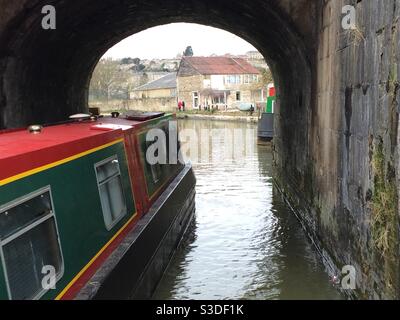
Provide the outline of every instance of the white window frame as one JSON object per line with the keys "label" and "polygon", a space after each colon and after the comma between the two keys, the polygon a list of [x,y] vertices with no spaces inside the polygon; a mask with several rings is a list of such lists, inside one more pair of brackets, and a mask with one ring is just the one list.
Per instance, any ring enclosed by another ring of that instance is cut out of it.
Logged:
{"label": "white window frame", "polygon": [[[9,282],[6,263],[3,250],[3,247],[41,224],[54,217],[54,221],[61,261],[60,271],[56,275],[56,283],[63,277],[65,270],[64,260],[58,227],[55,211],[51,188],[51,185],[45,187],[31,193],[27,195],[23,196],[0,207],[0,213],[2,213],[48,192],[49,192],[51,204],[52,209],[50,213],[33,222],[17,232],[10,235],[4,239],[0,239],[0,258],[2,265],[9,300],[12,300],[12,296]],[[41,288],[43,289],[39,291],[30,299],[34,300],[38,300],[49,291],[52,289],[45,289]]]}
{"label": "white window frame", "polygon": [[[193,91],[192,94],[192,103],[193,109],[200,109],[200,95],[199,91]],[[198,103],[197,107],[195,106],[195,102],[196,98]]]}
{"label": "white window frame", "polygon": [[227,75],[225,78],[225,83],[228,84],[236,84],[236,76],[234,75]]}
{"label": "white window frame", "polygon": [[[98,189],[100,202],[101,205],[104,222],[107,231],[111,231],[127,214],[127,207],[125,193],[124,191],[122,177],[120,169],[119,160],[117,155],[114,155],[110,157],[99,162],[94,165],[94,168],[96,176],[96,181]],[[112,222],[109,226],[106,222],[105,212],[103,206],[103,202],[101,198],[101,194],[100,187],[116,177],[119,177],[121,182],[121,186],[122,194],[124,201],[124,209],[123,214]],[[100,183],[99,182],[98,174],[97,172],[97,168],[107,163],[116,160],[118,163],[118,173],[110,177],[109,177],[104,181]]]}

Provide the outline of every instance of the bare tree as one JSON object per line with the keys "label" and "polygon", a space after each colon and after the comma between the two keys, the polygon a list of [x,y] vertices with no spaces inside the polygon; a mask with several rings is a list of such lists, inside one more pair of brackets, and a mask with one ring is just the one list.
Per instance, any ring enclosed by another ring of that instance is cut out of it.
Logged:
{"label": "bare tree", "polygon": [[254,82],[250,84],[250,88],[253,101],[254,100],[265,100],[266,97],[265,94],[267,88],[270,83],[273,83],[273,77],[271,72],[269,68],[268,69],[260,68],[260,74],[258,77],[258,81]]}
{"label": "bare tree", "polygon": [[144,72],[141,77],[140,80],[140,85],[142,85],[147,84],[150,80],[148,74],[145,72]]}
{"label": "bare tree", "polygon": [[190,57],[194,55],[193,50],[191,46],[187,46],[184,52],[183,51],[183,56],[185,56]]}
{"label": "bare tree", "polygon": [[129,85],[129,77],[130,79],[129,71],[121,67],[120,61],[109,58],[105,59],[101,59],[93,72],[90,87],[90,93],[91,97],[95,97],[98,99],[107,98],[105,99],[110,100],[114,91],[120,92],[127,92]]}
{"label": "bare tree", "polygon": [[262,75],[261,80],[264,86],[268,86],[267,85],[274,82],[272,73],[270,69],[269,68],[267,69],[262,69],[261,74]]}

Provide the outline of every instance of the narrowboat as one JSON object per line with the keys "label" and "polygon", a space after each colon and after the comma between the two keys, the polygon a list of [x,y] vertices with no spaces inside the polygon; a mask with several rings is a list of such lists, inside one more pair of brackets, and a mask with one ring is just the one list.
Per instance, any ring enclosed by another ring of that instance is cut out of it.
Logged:
{"label": "narrowboat", "polygon": [[143,299],[150,298],[174,252],[191,221],[195,211],[195,177],[190,165],[176,159],[169,159],[165,162],[149,162],[146,154],[150,146],[157,142],[157,137],[149,139],[148,133],[152,131],[165,133],[165,149],[156,150],[156,154],[164,152],[167,158],[172,157],[173,149],[180,150],[176,130],[175,115],[154,113],[122,116],[114,113],[112,117],[80,116],[62,123],[46,126],[32,126],[28,129],[0,131],[0,300],[47,299],[65,300],[78,299]]}
{"label": "narrowboat", "polygon": [[260,145],[265,143],[269,144],[273,139],[274,133],[274,117],[276,96],[275,91],[275,87],[271,83],[268,87],[268,95],[266,103],[264,112],[262,112],[261,117],[258,123],[258,141]]}

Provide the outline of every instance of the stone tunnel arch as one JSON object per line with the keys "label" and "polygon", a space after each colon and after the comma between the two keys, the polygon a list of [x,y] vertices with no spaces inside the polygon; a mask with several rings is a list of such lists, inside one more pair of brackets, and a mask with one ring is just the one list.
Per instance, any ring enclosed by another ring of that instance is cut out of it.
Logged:
{"label": "stone tunnel arch", "polygon": [[[263,54],[271,68],[275,78],[279,103],[291,109],[298,104],[306,110],[311,104],[311,63],[312,55],[294,22],[285,8],[284,1],[253,1],[250,5],[237,1],[163,1],[159,0],[145,1],[100,1],[86,0],[74,3],[56,0],[50,1],[21,1],[18,6],[6,0],[1,0],[1,7],[5,7],[5,20],[0,26],[0,107],[1,113],[0,128],[13,128],[35,123],[48,123],[66,120],[71,113],[83,112],[87,110],[88,88],[93,70],[102,55],[111,47],[128,36],[154,26],[175,22],[191,22],[215,27],[229,31],[243,38],[252,44]],[[41,8],[48,4],[54,5],[57,13],[57,30],[43,30],[41,26],[42,15]],[[303,119],[307,112],[299,112]]]}

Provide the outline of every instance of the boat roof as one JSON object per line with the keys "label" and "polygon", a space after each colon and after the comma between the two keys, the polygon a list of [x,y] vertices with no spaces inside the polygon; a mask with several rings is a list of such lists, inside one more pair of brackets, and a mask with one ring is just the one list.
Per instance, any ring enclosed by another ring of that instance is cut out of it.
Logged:
{"label": "boat roof", "polygon": [[[132,128],[140,122],[136,121],[128,120],[117,118],[105,117],[95,122],[89,121],[72,122],[63,124],[45,127],[42,130],[41,134],[32,134],[26,129],[11,131],[5,131],[0,134],[0,160],[14,156],[22,153],[26,153],[38,150],[87,138],[99,136],[106,136],[108,132],[112,131],[125,130]],[[96,128],[104,124],[104,128]],[[105,125],[109,125],[108,131],[105,126]]]}
{"label": "boat roof", "polygon": [[[76,121],[50,126],[45,126],[39,134],[30,133],[27,129],[9,131],[5,130],[0,132],[0,186],[3,184],[1,180],[25,171],[70,157],[93,149],[120,141],[124,138],[124,131],[140,128],[148,123],[147,118],[145,121],[131,120],[123,118],[102,117],[96,121],[88,120]],[[144,117],[139,115],[139,119]]]}

